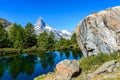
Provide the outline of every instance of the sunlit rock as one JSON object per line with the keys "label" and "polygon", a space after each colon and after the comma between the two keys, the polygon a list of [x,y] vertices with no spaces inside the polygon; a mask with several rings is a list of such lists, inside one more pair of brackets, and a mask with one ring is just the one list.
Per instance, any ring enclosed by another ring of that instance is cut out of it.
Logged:
{"label": "sunlit rock", "polygon": [[97,13],[96,12],[91,14],[91,15],[88,16],[80,22],[77,26],[76,32],[77,38],[78,43],[85,57],[89,56],[90,55],[95,55],[99,53],[105,53],[109,54],[115,52],[113,51],[117,51],[120,50],[120,6],[115,6],[117,7],[110,8]]}

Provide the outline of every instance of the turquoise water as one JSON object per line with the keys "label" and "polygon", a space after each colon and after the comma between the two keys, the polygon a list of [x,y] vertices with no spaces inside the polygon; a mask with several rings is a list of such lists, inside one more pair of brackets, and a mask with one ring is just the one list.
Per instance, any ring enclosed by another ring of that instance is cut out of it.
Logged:
{"label": "turquoise water", "polygon": [[80,51],[74,50],[75,51],[68,50],[66,51],[61,51],[63,52],[58,51],[48,52],[40,52],[32,54],[26,54],[6,56],[0,58],[0,80],[32,80],[36,77],[43,74],[47,74],[46,73],[54,71],[54,69],[57,63],[65,59],[75,59],[79,60],[81,56],[82,56]]}

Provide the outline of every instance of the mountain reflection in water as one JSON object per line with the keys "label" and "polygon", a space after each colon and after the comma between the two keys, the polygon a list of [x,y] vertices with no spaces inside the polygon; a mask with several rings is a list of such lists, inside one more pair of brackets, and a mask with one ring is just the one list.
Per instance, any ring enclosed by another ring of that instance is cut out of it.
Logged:
{"label": "mountain reflection in water", "polygon": [[32,80],[36,77],[43,74],[47,74],[46,73],[54,71],[54,69],[57,63],[65,59],[75,59],[79,60],[82,55],[80,51],[76,50],[68,50],[64,51],[60,51],[46,52],[40,52],[32,54],[24,54],[4,56],[5,57],[0,56],[1,57],[0,60],[0,80]]}

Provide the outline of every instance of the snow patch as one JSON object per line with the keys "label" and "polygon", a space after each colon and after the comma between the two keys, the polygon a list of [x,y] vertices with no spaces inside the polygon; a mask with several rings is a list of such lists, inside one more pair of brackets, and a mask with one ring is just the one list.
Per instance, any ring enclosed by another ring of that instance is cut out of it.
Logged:
{"label": "snow patch", "polygon": [[40,28],[40,26],[35,26],[35,30],[39,30]]}
{"label": "snow patch", "polygon": [[69,31],[65,30],[61,30],[62,33],[67,33],[65,34],[71,35],[71,33]]}
{"label": "snow patch", "polygon": [[50,31],[54,30],[48,25],[46,25],[45,28],[46,29]]}

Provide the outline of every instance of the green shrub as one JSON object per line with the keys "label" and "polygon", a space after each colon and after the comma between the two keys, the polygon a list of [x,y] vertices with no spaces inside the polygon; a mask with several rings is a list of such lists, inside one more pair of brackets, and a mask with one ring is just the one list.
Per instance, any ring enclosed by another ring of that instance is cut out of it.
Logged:
{"label": "green shrub", "polygon": [[23,50],[19,49],[9,48],[3,48],[1,49],[0,50],[0,55],[11,54],[15,53],[19,53]]}
{"label": "green shrub", "polygon": [[118,52],[116,53],[115,51],[114,53],[109,55],[107,54],[101,53],[96,56],[93,56],[93,55],[86,58],[85,57],[80,60],[80,65],[83,71],[90,70],[94,70],[104,63],[111,60],[119,60],[120,62],[120,56]]}

